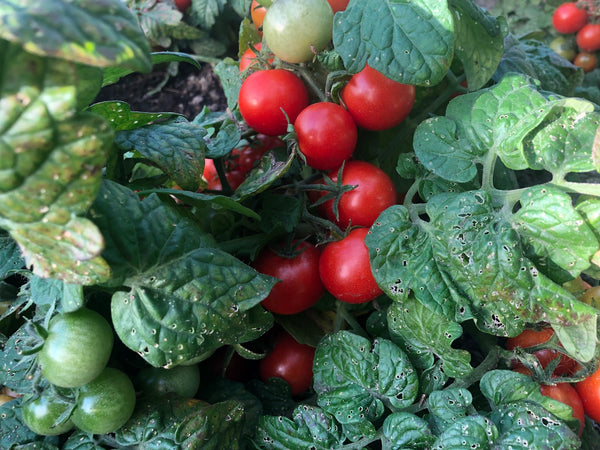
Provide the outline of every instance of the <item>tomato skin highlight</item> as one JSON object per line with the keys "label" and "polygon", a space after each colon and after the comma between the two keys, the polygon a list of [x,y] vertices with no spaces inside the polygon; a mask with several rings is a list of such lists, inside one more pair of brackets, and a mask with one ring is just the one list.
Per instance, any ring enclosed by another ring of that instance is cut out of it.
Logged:
{"label": "tomato skin highlight", "polygon": [[368,130],[379,131],[391,128],[401,123],[408,115],[414,106],[416,95],[416,90],[414,85],[403,84],[390,79],[367,64],[362,70],[353,76],[340,92],[341,99],[358,126]]}
{"label": "tomato skin highlight", "polygon": [[99,375],[106,365],[110,357],[114,340],[112,328],[106,319],[95,311],[86,308],[82,308],[73,312],[56,315],[51,319],[48,329],[48,335],[38,355],[38,362],[41,367],[42,375],[52,384],[62,387],[79,387],[89,382]]}
{"label": "tomato skin highlight", "polygon": [[566,404],[566,405],[570,406],[573,411],[573,417],[579,420],[580,424],[578,433],[581,437],[585,423],[585,416],[584,405],[582,399],[575,388],[568,383],[557,383],[555,384],[540,385],[540,392],[544,395]]}
{"label": "tomato skin highlight", "polygon": [[294,123],[301,111],[308,106],[309,100],[308,92],[302,81],[292,72],[282,69],[273,69],[254,72],[247,77],[242,84],[239,94],[239,109],[242,116],[249,126],[258,132],[266,135],[273,136],[284,134],[287,130],[288,124],[285,113],[288,116],[290,123]]}
{"label": "tomato skin highlight", "polygon": [[72,416],[73,424],[83,431],[95,434],[104,434],[114,432],[126,423],[133,412],[136,401],[135,389],[132,382],[126,374],[117,369],[106,367],[99,376],[89,383],[79,388],[79,393],[77,399],[77,405]]}
{"label": "tomato skin highlight", "polygon": [[[348,225],[369,227],[373,224],[382,211],[397,203],[398,194],[392,180],[383,170],[372,164],[364,161],[350,160],[345,163],[342,175],[342,184],[347,185],[356,185],[355,189],[342,194],[338,204],[339,221],[335,216],[333,209],[333,199],[326,202],[322,205],[322,209],[328,219],[337,224],[344,230]],[[338,181],[337,171],[332,171],[328,175],[334,182]]]}
{"label": "tomato skin highlight", "polygon": [[277,377],[282,378],[290,384],[291,388],[291,392],[293,396],[300,394],[309,389],[312,384],[313,376],[312,366],[315,352],[315,348],[305,344],[298,343],[291,335],[284,333],[277,341],[272,351],[264,358],[260,362],[259,370],[261,379],[265,382],[270,378]]}
{"label": "tomato skin highlight", "polygon": [[313,245],[305,241],[298,244],[297,249],[300,253],[292,258],[288,258],[279,255],[269,248],[264,248],[252,265],[258,272],[278,278],[281,282],[276,283],[267,297],[261,303],[265,309],[278,314],[296,314],[313,306],[321,297],[325,291],[319,275],[319,263],[320,251]]}
{"label": "tomato skin highlight", "polygon": [[579,30],[576,35],[576,41],[579,48],[583,51],[591,53],[595,52],[600,50],[600,23],[589,23]]}
{"label": "tomato skin highlight", "polygon": [[356,146],[358,135],[357,129],[353,119],[346,109],[336,103],[326,102],[318,102],[310,105],[301,111],[294,123],[294,127],[297,135],[299,149],[305,157],[307,165],[317,170],[331,170],[339,168],[343,162],[351,157]]}
{"label": "tomato skin highlight", "polygon": [[61,415],[67,411],[71,405],[62,401],[57,398],[49,391],[43,391],[37,399],[31,395],[27,395],[23,397],[21,405],[21,411],[24,423],[29,429],[37,434],[45,436],[56,436],[67,432],[74,428],[72,420],[68,419],[61,423],[54,426]]}
{"label": "tomato skin highlight", "polygon": [[338,300],[348,303],[364,303],[372,300],[383,293],[377,284],[371,272],[368,249],[363,241],[368,232],[368,228],[355,228],[343,239],[329,243],[322,252],[319,264],[319,272],[325,288]]}
{"label": "tomato skin highlight", "polygon": [[554,12],[552,18],[552,23],[557,32],[564,34],[569,34],[578,32],[588,21],[588,15],[586,10],[578,8],[575,2],[566,2],[557,7]]}

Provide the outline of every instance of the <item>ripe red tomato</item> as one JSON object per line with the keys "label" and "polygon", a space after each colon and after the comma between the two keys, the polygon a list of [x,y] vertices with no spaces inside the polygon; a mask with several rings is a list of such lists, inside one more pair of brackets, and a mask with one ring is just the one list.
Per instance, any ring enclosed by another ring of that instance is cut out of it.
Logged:
{"label": "ripe red tomato", "polygon": [[[257,55],[251,48],[247,48],[240,59],[239,66],[239,71],[242,72],[252,66],[257,64]],[[254,44],[254,48],[259,52],[261,51],[262,47],[262,43],[261,42]],[[267,61],[271,62],[274,60],[271,58]]]}
{"label": "ripe red tomato", "polygon": [[307,106],[309,102],[308,92],[302,81],[293,72],[283,69],[274,69],[254,72],[247,77],[242,84],[239,94],[239,108],[242,116],[248,125],[259,133],[272,136],[284,134],[287,130],[288,120],[293,124],[297,117]]}
{"label": "ripe red tomato", "polygon": [[576,41],[579,48],[584,51],[589,52],[595,52],[600,50],[600,23],[590,23],[585,25],[577,32],[576,37]]}
{"label": "ripe red tomato", "polygon": [[270,248],[264,248],[253,263],[253,266],[258,272],[278,278],[281,282],[276,283],[267,297],[261,302],[264,308],[278,314],[295,314],[310,308],[320,299],[324,292],[324,288],[319,275],[319,264],[320,250],[308,242],[299,242],[296,249],[300,253],[288,258],[278,254]]}
{"label": "ripe red tomato", "polygon": [[363,241],[368,232],[368,228],[355,228],[345,237],[341,240],[329,243],[322,251],[319,263],[319,272],[325,288],[336,298],[347,303],[363,303],[374,299],[382,293],[371,272],[368,249]]}
{"label": "ripe red tomato", "polygon": [[335,14],[336,12],[345,10],[349,2],[349,0],[327,0],[332,9],[333,13]]}
{"label": "ripe red tomato", "polygon": [[191,5],[192,0],[174,0],[174,2],[177,8],[180,12],[185,12]]}
{"label": "ripe red tomato", "polygon": [[252,21],[256,29],[260,30],[262,26],[267,9],[263,6],[256,0],[252,0],[251,7],[251,15]]}
{"label": "ripe red tomato", "polygon": [[579,420],[580,426],[578,434],[581,436],[585,423],[585,415],[584,404],[576,389],[568,383],[555,383],[557,384],[544,385],[540,385],[540,392],[544,395],[566,404],[566,405],[570,406],[573,411],[573,417]]}
{"label": "ripe red tomato", "polygon": [[366,64],[361,71],[354,75],[342,90],[340,94],[342,101],[358,126],[370,130],[385,130],[399,124],[408,116],[414,104],[416,93],[415,86],[403,84],[390,79]]}
{"label": "ripe red tomato", "polygon": [[596,68],[597,64],[597,58],[594,53],[584,52],[579,52],[573,60],[573,64],[579,67],[583,68],[584,72],[589,72]]}
{"label": "ripe red tomato", "polygon": [[261,379],[266,382],[269,378],[278,377],[283,379],[290,384],[292,395],[297,395],[302,393],[309,389],[312,383],[313,375],[312,367],[315,353],[315,348],[308,345],[298,343],[291,335],[284,333],[277,341],[272,351],[264,358],[260,362],[260,367],[259,367]]}
{"label": "ripe red tomato", "polygon": [[574,384],[574,386],[582,401],[585,414],[595,421],[600,423],[600,367],[597,371],[583,380]]}
{"label": "ripe red tomato", "polygon": [[306,158],[306,162],[310,167],[320,170],[330,170],[339,168],[343,162],[351,157],[357,142],[357,130],[354,121],[349,113],[341,106],[335,103],[327,102],[319,102],[310,105],[300,112],[295,121],[294,126],[297,136],[299,149]]}
{"label": "ripe red tomato", "polygon": [[552,21],[554,27],[559,33],[566,34],[576,33],[587,23],[588,15],[586,10],[578,8],[576,2],[566,2],[557,7],[553,14]]}
{"label": "ripe red tomato", "polygon": [[[507,339],[506,346],[507,350],[513,350],[518,347],[525,349],[547,342],[554,334],[554,330],[550,327],[539,330],[531,329],[525,329],[522,333],[515,337]],[[533,353],[538,359],[542,367],[546,368],[550,362],[560,356],[561,358],[554,372],[554,375],[561,375],[571,373],[575,366],[576,362],[572,359],[552,349],[542,349]],[[512,363],[513,368],[523,367],[522,363],[514,359]]]}
{"label": "ripe red tomato", "polygon": [[[364,161],[352,160],[346,162],[343,169],[342,180],[343,185],[356,185],[353,190],[343,193],[338,204],[339,221],[335,216],[333,209],[333,199],[324,203],[321,208],[327,218],[345,229],[348,225],[370,227],[381,213],[385,209],[397,203],[398,194],[391,179],[383,170],[372,164]],[[337,171],[330,171],[329,176],[335,183],[338,179]]]}

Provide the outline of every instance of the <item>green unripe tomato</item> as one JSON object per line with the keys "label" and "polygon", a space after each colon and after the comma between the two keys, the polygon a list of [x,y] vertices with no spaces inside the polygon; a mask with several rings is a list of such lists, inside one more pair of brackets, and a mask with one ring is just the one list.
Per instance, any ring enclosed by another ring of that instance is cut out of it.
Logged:
{"label": "green unripe tomato", "polygon": [[136,396],[133,384],[126,374],[117,369],[106,367],[98,377],[91,382],[79,388],[76,407],[71,418],[73,422],[80,430],[94,434],[104,434],[113,432],[123,426],[131,416],[135,407]]}
{"label": "green unripe tomato", "polygon": [[174,393],[183,398],[192,398],[196,393],[200,384],[200,372],[198,364],[186,366],[178,366],[168,369],[152,367],[147,367],[140,370],[134,380],[134,385],[139,389],[147,393],[162,395],[169,393]]}
{"label": "green unripe tomato", "polygon": [[277,0],[268,9],[263,24],[263,35],[270,50],[283,61],[293,63],[309,62],[314,56],[314,51],[321,51],[331,41],[333,26],[333,12],[327,0]]}
{"label": "green unripe tomato", "polygon": [[23,421],[30,430],[37,434],[47,436],[53,436],[62,434],[67,432],[74,428],[73,420],[69,419],[58,424],[56,423],[60,416],[68,410],[72,405],[64,402],[48,391],[44,391],[39,397],[35,398],[30,395],[24,397],[21,406],[21,412],[23,417]]}
{"label": "green unripe tomato", "polygon": [[563,36],[559,36],[553,39],[549,45],[551,49],[564,58],[572,62],[577,54],[574,43],[569,40]]}
{"label": "green unripe tomato", "polygon": [[57,386],[73,388],[81,386],[91,381],[100,374],[108,362],[112,349],[114,340],[112,327],[104,317],[95,311],[86,308],[82,308],[74,312],[57,315],[51,319],[48,329],[48,335],[38,355],[38,362],[41,367],[42,375],[51,383]]}

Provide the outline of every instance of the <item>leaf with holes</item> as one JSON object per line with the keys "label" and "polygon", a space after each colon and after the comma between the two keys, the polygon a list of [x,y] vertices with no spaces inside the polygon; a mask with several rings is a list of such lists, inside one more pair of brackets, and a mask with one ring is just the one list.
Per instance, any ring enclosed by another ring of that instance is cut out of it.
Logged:
{"label": "leaf with holes", "polygon": [[480,415],[469,415],[458,419],[450,424],[442,432],[432,446],[431,449],[441,450],[441,449],[490,448],[499,448],[497,447],[492,447],[498,435],[498,430],[495,424],[487,417]]}
{"label": "leaf with holes", "polygon": [[387,416],[382,426],[382,431],[383,435],[382,440],[383,448],[388,449],[402,449],[406,448],[417,449],[425,449],[430,447],[435,438],[427,422],[423,418],[407,412],[397,412]]}
{"label": "leaf with holes", "polygon": [[393,303],[388,309],[388,327],[393,340],[400,343],[416,366],[421,369],[430,369],[434,363],[434,356],[441,359],[444,373],[453,378],[461,378],[471,373],[470,356],[468,351],[452,347],[454,341],[462,335],[462,327],[458,324],[433,311],[410,295],[409,297],[400,303]]}
{"label": "leaf with holes", "polygon": [[432,392],[428,397],[427,408],[430,413],[429,421],[430,425],[436,434],[441,433],[459,419],[466,417],[473,402],[473,398],[471,392],[463,388],[455,388],[449,387],[449,388]]}
{"label": "leaf with holes", "polygon": [[334,416],[339,423],[353,425],[367,425],[383,416],[386,408],[396,410],[409,406],[414,400],[418,392],[418,381],[417,374],[405,353],[391,341],[384,339],[377,339],[372,343],[365,338],[347,331],[341,331],[336,333],[326,335],[317,348],[313,364],[314,388],[318,395],[318,404],[325,411]]}

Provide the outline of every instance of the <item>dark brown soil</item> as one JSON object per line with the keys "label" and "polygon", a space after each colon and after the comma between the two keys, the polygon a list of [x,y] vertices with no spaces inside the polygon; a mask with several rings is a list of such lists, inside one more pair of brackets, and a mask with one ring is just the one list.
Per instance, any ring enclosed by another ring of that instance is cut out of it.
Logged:
{"label": "dark brown soil", "polygon": [[[226,101],[219,79],[214,73],[210,64],[203,64],[201,70],[189,64],[180,62],[177,75],[169,77],[165,68],[155,68],[151,74],[132,74],[120,79],[116,84],[104,87],[95,101],[119,100],[127,102],[133,110],[148,112],[173,112],[184,114],[190,121],[206,106],[212,111],[222,111],[226,109]],[[167,83],[161,88],[160,86],[168,75]]]}

